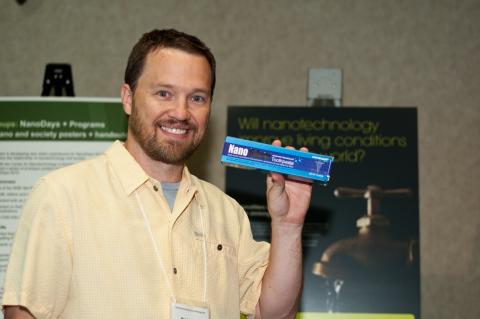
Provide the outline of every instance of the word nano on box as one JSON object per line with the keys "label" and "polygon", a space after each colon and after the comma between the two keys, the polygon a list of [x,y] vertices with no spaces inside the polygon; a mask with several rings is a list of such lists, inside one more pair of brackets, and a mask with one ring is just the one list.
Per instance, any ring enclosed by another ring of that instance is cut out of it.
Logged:
{"label": "word nano on box", "polygon": [[295,150],[237,138],[227,136],[225,140],[221,160],[224,165],[247,168],[257,169],[285,174],[291,178],[312,180],[326,184],[330,178],[330,170],[333,160],[332,156],[323,155]]}

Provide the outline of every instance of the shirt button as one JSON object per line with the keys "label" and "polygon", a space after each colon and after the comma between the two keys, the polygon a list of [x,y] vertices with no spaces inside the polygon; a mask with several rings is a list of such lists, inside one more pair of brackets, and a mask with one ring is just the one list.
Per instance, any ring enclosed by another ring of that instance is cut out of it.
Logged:
{"label": "shirt button", "polygon": [[158,188],[155,184],[153,187],[154,191],[156,191],[157,193],[158,189]]}
{"label": "shirt button", "polygon": [[223,248],[224,247],[220,244],[218,245],[217,246],[217,250],[221,251]]}
{"label": "shirt button", "polygon": [[177,274],[177,269],[175,266],[173,269],[173,273],[176,274]]}

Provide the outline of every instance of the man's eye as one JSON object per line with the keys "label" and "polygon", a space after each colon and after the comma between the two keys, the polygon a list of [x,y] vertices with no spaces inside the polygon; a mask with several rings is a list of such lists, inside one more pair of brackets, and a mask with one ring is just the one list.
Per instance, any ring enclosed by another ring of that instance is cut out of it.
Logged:
{"label": "man's eye", "polygon": [[169,92],[164,90],[161,90],[157,92],[157,96],[158,95],[161,97],[169,97],[170,95],[170,93]]}
{"label": "man's eye", "polygon": [[192,101],[196,103],[204,103],[206,102],[206,98],[202,96],[198,95],[194,95],[193,97],[192,95]]}

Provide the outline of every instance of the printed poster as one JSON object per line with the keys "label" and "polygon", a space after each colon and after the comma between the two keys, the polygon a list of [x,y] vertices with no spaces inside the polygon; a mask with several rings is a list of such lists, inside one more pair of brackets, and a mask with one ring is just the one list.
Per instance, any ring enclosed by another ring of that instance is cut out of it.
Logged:
{"label": "printed poster", "polygon": [[[420,318],[419,215],[417,120],[417,109],[412,107],[343,107],[339,108],[319,107],[232,107],[228,108],[228,124],[227,135],[270,144],[275,139],[280,139],[282,144],[296,147],[307,146],[309,151],[336,157],[330,172],[331,179],[327,185],[314,184],[311,207],[308,213],[303,235],[304,275],[304,287],[299,318],[309,319],[328,318],[389,318],[393,319]],[[266,207],[265,188],[265,172],[226,167],[226,191],[244,207],[250,218],[255,239],[270,241],[270,221]]]}
{"label": "printed poster", "polygon": [[36,180],[50,171],[101,154],[116,139],[125,140],[127,123],[122,107],[118,99],[85,98],[20,98],[0,98],[0,259],[0,280],[1,284],[0,299],[3,294],[3,287],[4,277],[15,232],[23,204]]}

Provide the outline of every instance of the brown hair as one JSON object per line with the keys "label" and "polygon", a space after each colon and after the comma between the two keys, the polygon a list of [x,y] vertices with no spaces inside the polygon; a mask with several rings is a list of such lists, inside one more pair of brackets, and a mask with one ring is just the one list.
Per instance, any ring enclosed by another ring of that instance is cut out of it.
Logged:
{"label": "brown hair", "polygon": [[129,56],[124,78],[124,82],[129,85],[132,91],[135,91],[138,79],[142,73],[146,58],[149,53],[160,48],[172,48],[181,50],[190,53],[200,55],[206,58],[210,66],[211,72],[211,97],[213,95],[216,79],[215,71],[216,65],[215,59],[209,48],[200,40],[196,37],[173,29],[156,30],[156,29],[144,34],[134,46]]}

